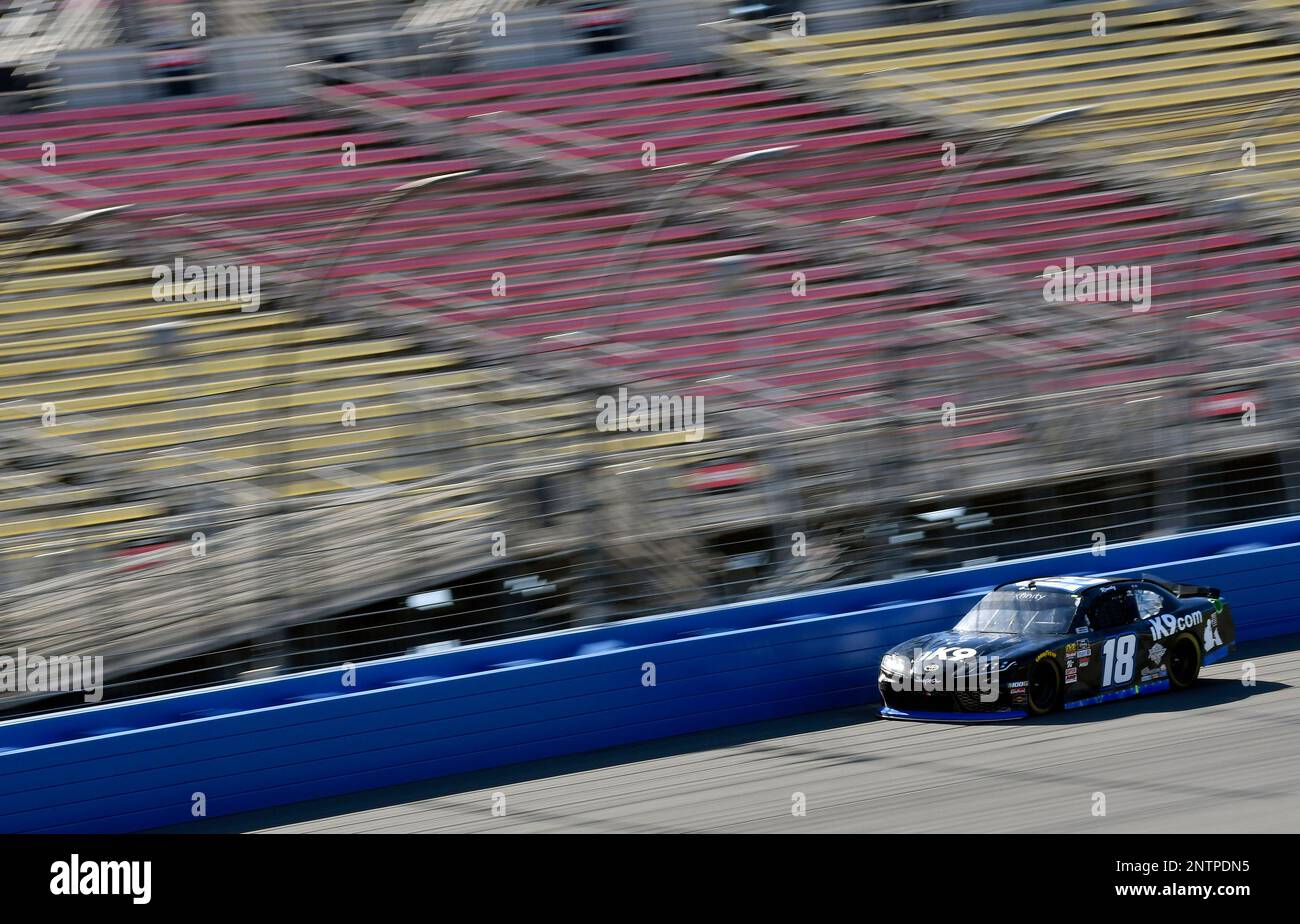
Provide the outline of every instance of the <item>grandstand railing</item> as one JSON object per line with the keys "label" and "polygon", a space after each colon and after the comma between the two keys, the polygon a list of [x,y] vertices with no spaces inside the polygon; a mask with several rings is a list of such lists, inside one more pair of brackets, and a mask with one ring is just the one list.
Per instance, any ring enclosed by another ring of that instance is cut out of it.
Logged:
{"label": "grandstand railing", "polygon": [[[682,461],[674,448],[540,467],[529,462],[498,461],[410,486],[363,489],[317,501],[285,504],[255,497],[163,518],[151,527],[173,540],[164,547],[127,558],[109,554],[104,563],[9,591],[0,626],[6,649],[103,653],[110,679],[366,603],[417,591],[504,563],[491,554],[494,533],[510,537],[508,563],[526,569],[595,542],[609,558],[660,575],[652,587],[604,576],[613,610],[634,599],[648,610],[715,599],[727,587],[690,570],[688,547],[664,555],[669,544],[722,527],[734,531],[749,525],[769,532],[768,551],[776,557],[787,551],[792,533],[807,529],[818,552],[811,559],[793,558],[745,593],[769,592],[775,585],[810,586],[818,580],[858,577],[883,554],[880,548],[857,549],[821,541],[829,523],[855,521],[931,495],[939,506],[958,480],[975,494],[978,480],[945,445],[951,433],[929,413],[905,415],[896,425],[828,425],[802,428],[784,435],[758,434],[710,443],[712,454],[783,456],[781,487],[769,509],[734,510],[711,522],[708,509],[668,506],[658,520],[646,504],[647,481],[639,476],[631,502],[620,506],[618,482],[606,479],[599,536],[586,533],[592,519],[579,510],[562,513],[549,529],[531,508],[529,480],[541,473],[606,471],[635,473],[663,459]],[[1028,412],[1041,419],[1037,438],[1060,450],[1059,462],[1050,469],[1059,480],[1125,471],[1167,470],[1198,455],[1235,449],[1166,441],[1170,422],[1126,411],[1160,405],[1119,404],[1120,416],[1109,415],[1091,393],[961,409],[963,414]],[[889,471],[885,453],[897,426],[913,431],[906,451],[914,464]],[[1042,483],[1043,470],[1037,467],[985,485],[986,492]],[[965,548],[972,561],[997,552],[1004,539],[996,530]],[[1292,418],[1272,444],[1294,452],[1296,421]],[[855,449],[877,447],[855,463],[846,458],[844,439]],[[1265,370],[1273,380],[1296,377],[1295,365]],[[497,483],[492,501],[481,500],[473,484]],[[816,470],[829,459],[845,468],[822,477]],[[1062,506],[1061,543],[1074,533]],[[1214,372],[1199,379],[1208,386],[1228,374]],[[1249,514],[1251,498],[1239,497],[1234,503]],[[485,611],[481,618],[489,624],[501,615]]]}

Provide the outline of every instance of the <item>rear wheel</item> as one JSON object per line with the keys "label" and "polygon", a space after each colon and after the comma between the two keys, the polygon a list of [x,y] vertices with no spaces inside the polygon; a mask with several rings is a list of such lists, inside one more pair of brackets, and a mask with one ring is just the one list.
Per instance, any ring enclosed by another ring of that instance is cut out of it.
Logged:
{"label": "rear wheel", "polygon": [[1028,682],[1028,708],[1031,715],[1044,715],[1056,709],[1061,702],[1062,684],[1060,672],[1052,659],[1043,659],[1035,664],[1031,670]]}
{"label": "rear wheel", "polygon": [[1168,668],[1170,684],[1173,689],[1186,689],[1196,684],[1201,664],[1201,649],[1195,638],[1189,635],[1181,635],[1173,643],[1168,654]]}

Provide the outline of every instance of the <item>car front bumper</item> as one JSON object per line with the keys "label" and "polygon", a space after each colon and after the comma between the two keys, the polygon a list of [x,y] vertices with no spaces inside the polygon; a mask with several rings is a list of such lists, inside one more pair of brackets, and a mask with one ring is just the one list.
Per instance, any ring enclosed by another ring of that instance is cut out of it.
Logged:
{"label": "car front bumper", "polygon": [[1028,713],[1021,711],[1006,711],[989,713],[959,712],[946,713],[938,712],[905,711],[885,706],[879,711],[882,718],[916,721],[941,722],[984,723],[1013,721],[1028,718]]}
{"label": "car front bumper", "polygon": [[887,718],[948,722],[990,722],[1007,721],[1026,718],[1028,713],[1021,696],[1019,701],[1004,691],[995,699],[986,702],[974,691],[957,692],[942,690],[897,689],[889,677],[882,674],[878,679],[878,689],[882,703],[881,716]]}

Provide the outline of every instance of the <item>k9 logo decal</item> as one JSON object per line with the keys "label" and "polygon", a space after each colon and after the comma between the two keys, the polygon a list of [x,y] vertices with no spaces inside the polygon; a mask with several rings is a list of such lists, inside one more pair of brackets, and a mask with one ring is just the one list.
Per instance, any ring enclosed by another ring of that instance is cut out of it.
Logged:
{"label": "k9 logo decal", "polygon": [[976,653],[973,648],[965,647],[955,647],[943,646],[932,651],[924,655],[920,660],[963,660],[974,657]]}
{"label": "k9 logo decal", "polygon": [[1137,636],[1130,634],[1108,639],[1103,646],[1103,686],[1125,684],[1131,680],[1134,673]]}
{"label": "k9 logo decal", "polygon": [[1179,631],[1203,624],[1206,615],[1198,611],[1190,614],[1179,616],[1172,614],[1165,614],[1146,620],[1152,631],[1152,639],[1158,640],[1172,635]]}

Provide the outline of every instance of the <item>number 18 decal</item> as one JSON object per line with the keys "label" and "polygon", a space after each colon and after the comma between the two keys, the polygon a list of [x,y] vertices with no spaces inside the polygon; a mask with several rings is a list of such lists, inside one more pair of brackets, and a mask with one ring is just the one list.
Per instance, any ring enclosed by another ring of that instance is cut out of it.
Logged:
{"label": "number 18 decal", "polygon": [[1103,646],[1103,655],[1104,665],[1102,686],[1108,686],[1127,683],[1132,679],[1134,672],[1134,660],[1137,644],[1137,635],[1131,634],[1108,639]]}

